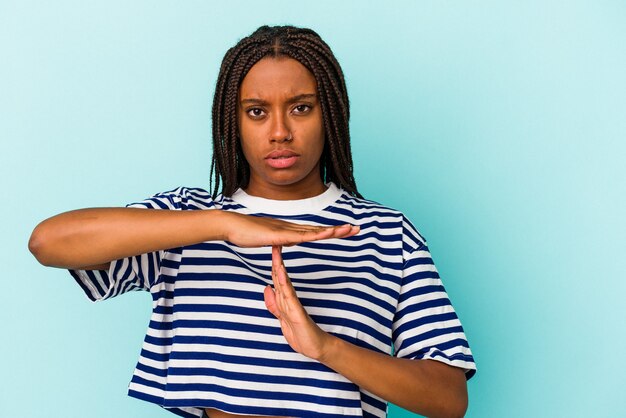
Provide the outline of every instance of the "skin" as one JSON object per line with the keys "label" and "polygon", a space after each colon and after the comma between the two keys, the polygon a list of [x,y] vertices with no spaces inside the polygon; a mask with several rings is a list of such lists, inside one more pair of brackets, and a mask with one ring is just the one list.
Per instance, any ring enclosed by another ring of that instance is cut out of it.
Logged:
{"label": "skin", "polygon": [[[127,208],[88,208],[63,213],[45,220],[34,229],[28,247],[41,264],[62,268],[108,269],[110,261],[138,254],[213,240],[227,240],[243,247],[272,246],[272,275],[274,287],[265,288],[264,295],[267,308],[278,320],[286,340],[295,351],[325,364],[364,389],[408,410],[433,418],[462,417],[467,407],[467,390],[463,371],[436,361],[400,359],[355,346],[325,332],[314,323],[301,304],[291,283],[281,255],[282,246],[323,239],[351,237],[360,231],[357,226],[315,227],[215,210],[195,211],[148,210]],[[318,195],[326,189],[319,175],[319,162],[324,142],[321,113],[317,97],[310,97],[317,91],[314,76],[296,60],[284,59],[264,59],[255,65],[244,79],[240,88],[239,127],[244,154],[250,165],[250,181],[245,191],[251,195],[280,200],[301,199]],[[269,166],[265,160],[268,153],[278,149],[287,149],[298,155],[296,163],[284,169]],[[234,416],[215,410],[206,410],[211,418],[230,418]]]}
{"label": "skin", "polygon": [[281,246],[272,246],[272,276],[274,288],[268,286],[264,292],[265,303],[268,309],[279,321],[284,336],[291,347],[296,351],[322,363],[344,376],[362,388],[408,410],[431,418],[442,418],[463,417],[467,408],[467,392],[465,376],[462,370],[436,361],[401,359],[359,347],[325,332],[315,324],[301,304],[290,280],[281,255]]}
{"label": "skin", "polygon": [[[298,61],[286,58],[266,58],[261,60],[252,67],[241,84],[239,94],[238,120],[242,149],[250,168],[250,180],[245,192],[255,196],[269,196],[273,199],[282,200],[302,199],[318,195],[326,189],[320,177],[320,159],[324,146],[324,134],[321,107],[318,102],[316,81],[313,75]],[[275,150],[290,151],[298,155],[295,164],[288,168],[274,168],[269,165],[266,156]]]}
{"label": "skin", "polygon": [[[319,174],[319,161],[323,148],[323,135],[321,109],[316,101],[305,102],[295,99],[316,91],[315,79],[307,69],[295,60],[266,58],[253,66],[240,87],[239,127],[244,155],[250,164],[251,174],[247,192],[259,196],[271,196],[275,199],[307,198],[321,193],[324,187]],[[462,417],[467,409],[467,393],[465,376],[462,370],[435,361],[401,359],[364,349],[324,332],[310,317],[300,302],[290,280],[282,258],[280,244],[272,247],[272,276],[274,288],[268,286],[263,293],[266,307],[279,321],[285,339],[295,351],[323,363],[363,388],[409,410],[431,417]],[[288,147],[301,155],[301,160],[291,168],[286,170],[269,167],[264,160],[268,152],[281,147]],[[206,410],[210,418],[230,418],[235,416],[214,410]],[[312,106],[305,113],[301,103]]]}

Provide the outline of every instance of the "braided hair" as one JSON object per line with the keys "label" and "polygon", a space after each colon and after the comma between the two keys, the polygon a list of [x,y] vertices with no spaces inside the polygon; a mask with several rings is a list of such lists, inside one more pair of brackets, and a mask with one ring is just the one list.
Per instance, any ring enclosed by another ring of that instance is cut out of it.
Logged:
{"label": "braided hair", "polygon": [[230,196],[239,188],[245,188],[248,184],[250,176],[250,168],[244,156],[239,139],[237,115],[239,87],[252,66],[265,57],[287,57],[297,60],[313,74],[317,83],[317,92],[321,106],[325,140],[323,152],[320,161],[320,175],[323,182],[333,182],[354,196],[360,197],[354,178],[350,144],[349,123],[349,102],[343,73],[339,64],[329,47],[316,32],[310,29],[287,26],[262,26],[249,36],[240,40],[236,45],[227,51],[223,59],[216,85],[212,111],[213,155],[210,172],[210,185],[214,199],[221,185],[224,196]]}

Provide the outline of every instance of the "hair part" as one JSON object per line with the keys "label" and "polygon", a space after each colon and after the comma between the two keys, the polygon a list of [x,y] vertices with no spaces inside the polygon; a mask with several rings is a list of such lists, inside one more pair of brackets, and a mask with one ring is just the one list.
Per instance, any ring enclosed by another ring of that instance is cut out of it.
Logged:
{"label": "hair part", "polygon": [[323,182],[333,182],[354,196],[361,197],[357,189],[353,173],[353,167],[350,144],[349,121],[349,100],[342,70],[330,48],[314,30],[289,26],[262,26],[249,36],[240,40],[236,45],[227,51],[222,62],[216,85],[212,113],[213,155],[210,172],[210,185],[214,199],[220,190],[224,196],[230,196],[239,188],[245,188],[248,184],[250,176],[250,168],[243,154],[239,136],[237,114],[239,89],[243,80],[254,64],[266,57],[278,58],[285,57],[297,60],[313,74],[316,80],[318,97],[321,107],[325,139],[324,148],[320,161],[320,175]]}

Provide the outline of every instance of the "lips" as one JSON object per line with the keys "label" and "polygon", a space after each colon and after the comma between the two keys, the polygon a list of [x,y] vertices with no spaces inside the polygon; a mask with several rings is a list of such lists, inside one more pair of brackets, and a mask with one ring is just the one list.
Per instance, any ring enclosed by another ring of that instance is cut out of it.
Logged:
{"label": "lips", "polygon": [[288,150],[275,150],[268,154],[265,158],[268,159],[289,158],[289,157],[298,156],[298,154],[292,151]]}
{"label": "lips", "polygon": [[292,151],[288,150],[275,150],[268,154],[265,158],[265,160],[269,166],[273,168],[280,169],[288,168],[294,165],[297,161],[300,156],[296,153]]}

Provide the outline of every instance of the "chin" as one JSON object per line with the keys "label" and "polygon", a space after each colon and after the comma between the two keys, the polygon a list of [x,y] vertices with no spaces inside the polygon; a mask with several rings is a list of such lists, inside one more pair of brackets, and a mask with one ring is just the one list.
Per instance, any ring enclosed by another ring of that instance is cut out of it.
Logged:
{"label": "chin", "polygon": [[268,183],[273,185],[280,186],[291,186],[296,185],[302,181],[304,179],[300,178],[293,179],[287,178],[282,178],[278,179],[267,179]]}
{"label": "chin", "polygon": [[307,176],[300,173],[295,172],[291,170],[282,170],[277,172],[272,173],[264,177],[264,181],[270,184],[285,186],[295,184],[300,182],[304,180]]}

